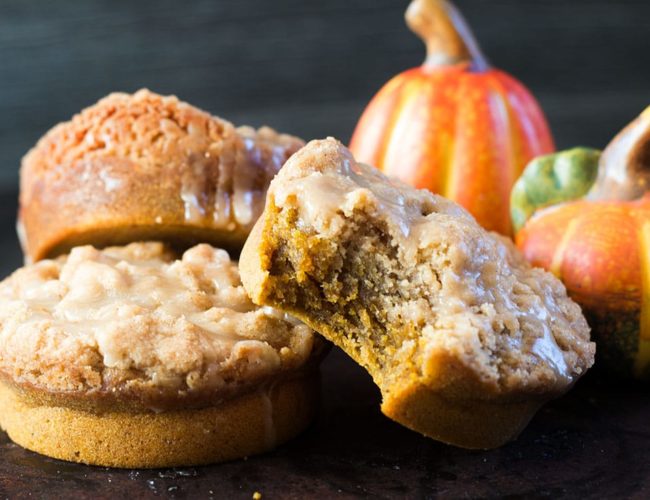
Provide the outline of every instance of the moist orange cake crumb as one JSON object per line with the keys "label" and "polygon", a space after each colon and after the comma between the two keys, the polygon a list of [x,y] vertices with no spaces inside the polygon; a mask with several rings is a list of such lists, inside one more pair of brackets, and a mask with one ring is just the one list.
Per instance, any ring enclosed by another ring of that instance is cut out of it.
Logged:
{"label": "moist orange cake crumb", "polygon": [[544,402],[563,393],[593,364],[595,345],[589,340],[589,328],[578,306],[567,297],[565,288],[555,276],[527,264],[509,240],[483,230],[463,208],[442,197],[392,181],[373,168],[356,162],[348,150],[335,139],[311,142],[288,161],[271,184],[263,214],[244,247],[240,263],[243,283],[255,303],[273,306],[299,318],[339,346],[370,372],[383,394],[382,412],[404,425],[441,441],[472,448],[495,447],[515,437]]}

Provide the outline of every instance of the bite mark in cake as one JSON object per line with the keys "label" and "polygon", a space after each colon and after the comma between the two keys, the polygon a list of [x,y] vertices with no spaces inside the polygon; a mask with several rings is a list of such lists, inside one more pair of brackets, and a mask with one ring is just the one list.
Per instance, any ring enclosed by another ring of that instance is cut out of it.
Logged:
{"label": "bite mark in cake", "polygon": [[245,245],[240,264],[244,285],[255,303],[271,305],[298,317],[338,345],[370,372],[383,394],[382,410],[390,417],[431,437],[462,446],[480,448],[496,446],[516,436],[543,402],[566,391],[593,363],[595,345],[589,341],[589,329],[579,307],[568,298],[564,287],[555,277],[526,263],[509,240],[483,230],[465,210],[447,199],[385,178],[377,169],[356,162],[348,150],[334,139],[311,142],[289,160],[271,184],[263,214]]}

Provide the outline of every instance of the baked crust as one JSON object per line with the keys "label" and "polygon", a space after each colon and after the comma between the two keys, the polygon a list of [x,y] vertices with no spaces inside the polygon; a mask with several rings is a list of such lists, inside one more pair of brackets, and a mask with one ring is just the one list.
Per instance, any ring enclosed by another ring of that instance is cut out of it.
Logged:
{"label": "baked crust", "polygon": [[51,399],[45,405],[37,393],[24,391],[5,382],[0,383],[0,425],[14,442],[30,450],[55,458],[94,465],[127,468],[150,468],[197,465],[220,462],[266,452],[297,435],[309,425],[316,412],[320,388],[317,372],[312,371],[234,398],[218,405],[200,409],[183,409],[161,412],[109,408],[101,412],[94,408],[69,407],[64,403],[57,406]]}
{"label": "baked crust", "polygon": [[211,243],[237,254],[262,209],[268,183],[289,156],[304,144],[299,138],[277,133],[266,126],[256,131],[249,127],[235,128],[231,123],[210,115],[171,96],[164,97],[142,89],[133,95],[114,93],[49,131],[23,159],[21,170],[21,185],[18,229],[27,262],[60,255],[77,246],[89,244],[99,247],[149,240],[164,240],[185,248],[198,243]]}
{"label": "baked crust", "polygon": [[469,448],[492,448],[514,438],[544,402],[565,392],[593,363],[595,345],[589,341],[589,328],[578,306],[568,298],[563,284],[549,273],[531,267],[508,240],[482,229],[466,211],[444,198],[391,181],[371,167],[357,163],[346,148],[333,139],[311,142],[287,162],[269,188],[265,210],[246,243],[239,263],[244,286],[255,303],[274,306],[297,317],[342,348],[371,374],[383,393],[382,412],[410,428],[441,441]]}

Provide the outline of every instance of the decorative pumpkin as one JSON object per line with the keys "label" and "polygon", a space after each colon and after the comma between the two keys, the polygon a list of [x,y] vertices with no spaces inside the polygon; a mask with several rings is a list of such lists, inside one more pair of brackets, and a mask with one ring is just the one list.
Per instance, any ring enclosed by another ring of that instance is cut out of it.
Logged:
{"label": "decorative pumpkin", "polygon": [[513,190],[511,203],[514,225],[521,228],[516,235],[516,243],[529,261],[550,271],[563,280],[570,295],[582,306],[598,346],[598,354],[603,365],[620,374],[650,381],[650,107],[613,139],[601,156],[593,150],[577,149],[534,160],[527,168]]}
{"label": "decorative pumpkin", "polygon": [[405,14],[407,25],[426,42],[427,56],[423,65],[400,74],[387,83],[373,99],[363,114],[352,137],[350,148],[359,160],[376,166],[387,174],[419,188],[425,188],[457,201],[471,212],[485,228],[512,235],[509,211],[510,190],[528,161],[535,156],[554,151],[554,144],[545,118],[537,102],[522,84],[506,73],[490,67],[462,16],[450,2],[442,0],[413,0]]}

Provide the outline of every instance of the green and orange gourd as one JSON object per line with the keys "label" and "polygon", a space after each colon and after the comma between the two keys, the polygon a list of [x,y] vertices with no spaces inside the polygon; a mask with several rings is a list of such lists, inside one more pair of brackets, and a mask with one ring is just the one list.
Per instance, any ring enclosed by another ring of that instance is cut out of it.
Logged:
{"label": "green and orange gourd", "polygon": [[450,2],[443,0],[413,0],[405,14],[407,25],[426,42],[427,56],[423,65],[400,74],[388,82],[372,100],[361,117],[351,140],[350,148],[358,160],[374,165],[387,174],[419,188],[425,188],[457,201],[471,212],[484,227],[511,235],[509,200],[512,187],[530,158],[554,151],[554,145],[545,117],[533,96],[522,84],[504,72],[490,67],[461,14]]}
{"label": "green and orange gourd", "polygon": [[536,159],[527,168],[513,189],[511,205],[517,244],[529,261],[552,272],[564,282],[570,295],[581,305],[591,327],[601,365],[616,373],[650,381],[650,107],[613,139],[601,155],[597,151],[580,148]]}

